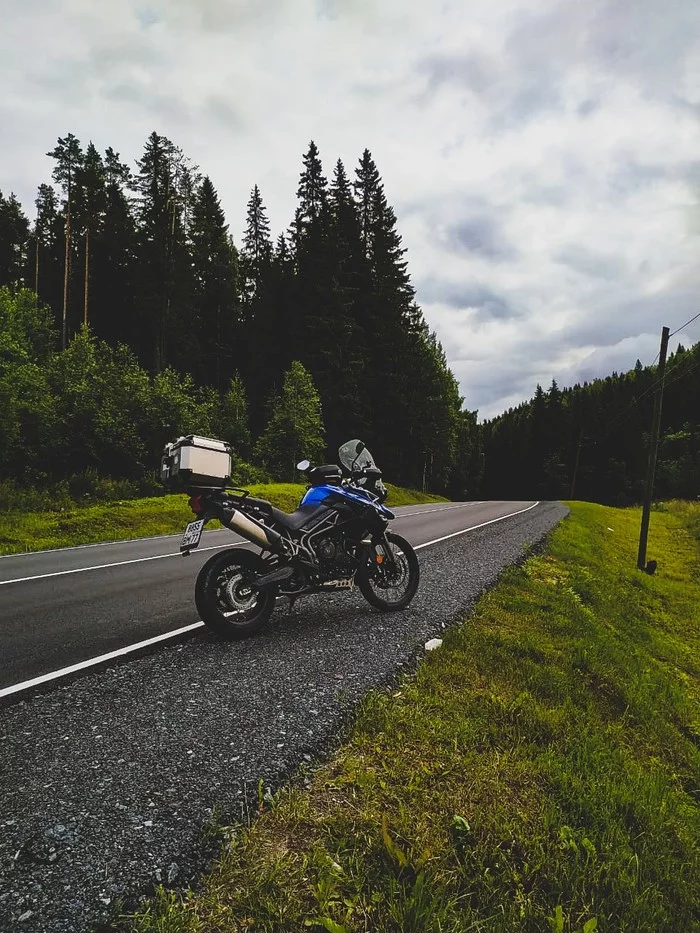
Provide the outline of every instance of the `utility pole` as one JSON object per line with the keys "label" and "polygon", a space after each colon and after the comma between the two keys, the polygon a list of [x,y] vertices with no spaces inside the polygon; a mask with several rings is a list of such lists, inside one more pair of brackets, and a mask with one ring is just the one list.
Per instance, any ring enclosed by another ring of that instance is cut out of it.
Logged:
{"label": "utility pole", "polygon": [[578,443],[572,480],[569,499],[573,500],[579,464],[581,448],[583,439],[583,428],[581,428]]}
{"label": "utility pole", "polygon": [[657,373],[658,385],[655,398],[651,436],[643,505],[637,565],[639,570],[646,570],[647,565],[646,556],[652,498],[660,428],[666,359],[670,332],[668,327],[663,327],[661,339],[658,368]]}

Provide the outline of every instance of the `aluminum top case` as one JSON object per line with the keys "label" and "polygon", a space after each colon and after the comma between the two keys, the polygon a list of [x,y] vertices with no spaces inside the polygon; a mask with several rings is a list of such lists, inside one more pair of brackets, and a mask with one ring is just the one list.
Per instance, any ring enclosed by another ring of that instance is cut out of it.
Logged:
{"label": "aluminum top case", "polygon": [[166,445],[161,458],[160,477],[161,482],[167,489],[178,490],[188,487],[223,487],[230,481],[231,467],[231,446],[225,441],[193,435],[188,435]]}

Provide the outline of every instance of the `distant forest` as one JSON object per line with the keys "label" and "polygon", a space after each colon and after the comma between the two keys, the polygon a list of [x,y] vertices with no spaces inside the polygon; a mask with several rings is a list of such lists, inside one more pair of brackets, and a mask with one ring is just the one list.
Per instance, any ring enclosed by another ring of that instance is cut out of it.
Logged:
{"label": "distant forest", "polygon": [[[486,466],[480,493],[485,498],[576,498],[618,505],[637,503],[643,496],[655,394],[659,381],[656,366],[643,366],[639,360],[633,370],[561,390],[554,381],[547,392],[538,386],[534,398],[480,426]],[[655,498],[700,498],[700,342],[689,350],[680,345],[667,362],[655,488]]]}
{"label": "distant forest", "polygon": [[[476,412],[466,408],[441,346],[416,303],[395,215],[370,152],[365,150],[350,176],[339,159],[329,180],[314,142],[303,157],[294,216],[288,229],[273,241],[261,191],[254,185],[247,207],[245,233],[239,248],[233,242],[214,184],[172,141],[153,132],[132,170],[112,147],[102,153],[68,133],[49,153],[51,182],[39,185],[34,218],[28,218],[14,194],[0,199],[0,479],[38,487],[62,481],[90,489],[86,476],[102,474],[137,482],[156,468],[160,446],[180,433],[217,433],[233,442],[241,479],[267,474],[288,478],[290,456],[303,448],[334,461],[338,445],[354,435],[364,439],[391,481],[465,498],[582,498],[617,504],[639,502],[643,488],[657,370],[638,363],[634,370],[570,388],[538,387],[533,399],[479,426]],[[700,344],[686,351],[681,345],[669,360],[659,456],[657,496],[700,496]]]}

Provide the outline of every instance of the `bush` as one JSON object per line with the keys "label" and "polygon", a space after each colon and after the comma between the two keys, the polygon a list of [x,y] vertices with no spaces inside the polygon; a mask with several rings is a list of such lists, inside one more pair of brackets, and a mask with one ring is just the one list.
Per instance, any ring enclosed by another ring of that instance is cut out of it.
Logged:
{"label": "bush", "polygon": [[272,482],[273,478],[265,469],[241,460],[234,459],[232,465],[232,482],[243,486],[257,484],[264,484]]}

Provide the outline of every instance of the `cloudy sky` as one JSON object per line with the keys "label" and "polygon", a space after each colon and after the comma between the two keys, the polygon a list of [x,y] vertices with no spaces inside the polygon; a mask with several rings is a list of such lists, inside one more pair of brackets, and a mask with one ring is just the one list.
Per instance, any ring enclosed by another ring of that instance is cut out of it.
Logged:
{"label": "cloudy sky", "polygon": [[[365,146],[372,151],[397,214],[420,304],[443,344],[469,407],[488,417],[532,395],[536,382],[566,384],[655,359],[662,323],[676,327],[700,310],[700,9],[696,0],[216,0],[0,0],[0,191],[15,191],[31,214],[37,183],[48,180],[52,162],[43,155],[67,131],[103,149],[111,145],[132,163],[153,128],[177,142],[218,187],[234,235],[238,241],[252,184],[260,184],[275,235],[291,222],[302,153],[315,138],[329,175],[338,156],[352,169]],[[700,339],[699,321],[682,333],[686,344]]]}

